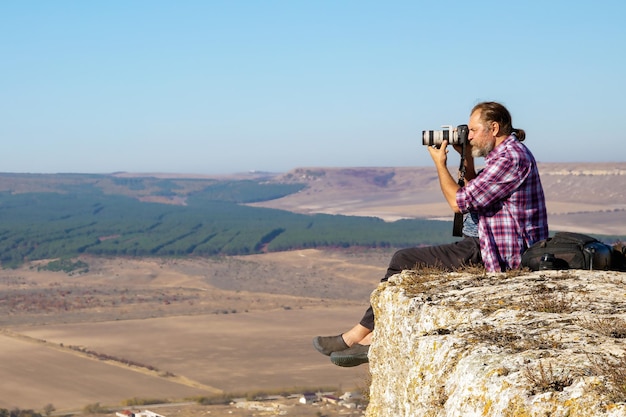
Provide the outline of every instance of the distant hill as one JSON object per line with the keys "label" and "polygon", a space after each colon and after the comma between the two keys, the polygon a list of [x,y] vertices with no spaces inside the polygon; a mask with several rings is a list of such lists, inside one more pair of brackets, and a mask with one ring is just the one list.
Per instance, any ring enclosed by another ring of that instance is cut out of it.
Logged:
{"label": "distant hill", "polygon": [[[442,197],[436,173],[432,167],[381,168],[297,168],[275,179],[281,181],[306,183],[307,187],[300,192],[275,200],[253,204],[257,206],[277,208],[304,213],[323,213],[374,216],[390,221],[402,218],[452,218],[452,213]],[[583,233],[607,235],[626,235],[626,162],[614,163],[540,163],[539,167],[546,198],[551,230],[569,230]]]}
{"label": "distant hill", "polygon": [[[200,256],[237,255],[316,247],[398,247],[449,242],[452,214],[442,197],[435,171],[430,167],[298,168],[286,173],[249,173],[224,176],[209,176],[174,174],[28,174],[0,173],[0,262],[4,266],[17,265],[26,260],[66,258],[84,253],[111,256]],[[604,240],[624,240],[626,227],[626,163],[600,164],[539,164],[548,206],[550,229],[576,231],[604,237]]]}

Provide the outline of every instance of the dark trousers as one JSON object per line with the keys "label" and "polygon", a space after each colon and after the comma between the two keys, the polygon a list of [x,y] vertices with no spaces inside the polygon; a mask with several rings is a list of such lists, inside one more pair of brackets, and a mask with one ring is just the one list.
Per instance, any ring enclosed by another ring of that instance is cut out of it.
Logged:
{"label": "dark trousers", "polygon": [[[453,243],[426,247],[418,247],[403,249],[396,252],[393,256],[389,264],[386,275],[380,282],[385,282],[391,276],[399,273],[404,270],[422,267],[438,267],[449,270],[469,265],[482,264],[480,249],[479,238],[466,237],[461,240]],[[361,325],[371,330],[374,330],[374,315],[371,305],[367,310],[360,322]]]}

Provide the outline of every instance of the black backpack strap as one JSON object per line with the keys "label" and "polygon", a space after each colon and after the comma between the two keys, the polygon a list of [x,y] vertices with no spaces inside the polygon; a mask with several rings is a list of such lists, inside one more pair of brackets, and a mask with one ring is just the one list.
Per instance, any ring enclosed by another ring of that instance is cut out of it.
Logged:
{"label": "black backpack strap", "polygon": [[556,232],[552,238],[554,243],[559,242],[575,244],[578,244],[582,246],[593,242],[597,242],[597,239],[587,235],[579,233],[571,232]]}

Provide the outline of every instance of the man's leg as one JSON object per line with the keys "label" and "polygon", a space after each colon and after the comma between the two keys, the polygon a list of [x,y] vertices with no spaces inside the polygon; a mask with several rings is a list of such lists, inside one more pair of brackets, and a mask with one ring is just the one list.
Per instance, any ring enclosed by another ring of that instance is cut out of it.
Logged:
{"label": "man's leg", "polygon": [[[389,277],[407,269],[412,269],[418,267],[438,267],[451,270],[462,266],[481,263],[479,242],[477,238],[466,238],[455,243],[434,246],[403,249],[395,252],[390,262],[385,276],[380,282],[387,281]],[[370,305],[359,323],[343,334],[336,336],[316,337],[313,342],[316,349],[322,353],[331,356],[331,362],[341,366],[353,366],[367,362],[367,351],[371,342],[371,334],[374,328],[374,314]]]}
{"label": "man's leg", "polygon": [[[470,265],[481,264],[480,247],[478,238],[465,238],[460,241],[448,244],[424,247],[418,247],[403,249],[395,252],[390,262],[385,276],[380,282],[386,282],[388,278],[405,270],[422,267],[437,267],[448,270],[452,270],[463,266]],[[374,330],[374,317],[371,305],[365,313],[360,322],[360,325],[371,330]]]}
{"label": "man's leg", "polygon": [[344,333],[336,336],[318,336],[313,339],[313,344],[316,350],[325,355],[329,356],[334,352],[345,350],[357,344],[371,344],[371,334],[372,330],[361,325],[360,323]]}

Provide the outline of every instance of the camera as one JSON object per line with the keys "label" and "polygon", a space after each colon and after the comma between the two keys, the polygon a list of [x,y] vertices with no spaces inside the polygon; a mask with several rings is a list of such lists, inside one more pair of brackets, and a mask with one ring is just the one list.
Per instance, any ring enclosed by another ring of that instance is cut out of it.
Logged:
{"label": "camera", "polygon": [[463,124],[464,125],[459,125],[455,128],[450,125],[442,125],[443,130],[426,130],[422,131],[423,145],[429,146],[440,147],[443,141],[447,140],[450,145],[461,145],[467,143],[469,129],[467,125]]}

